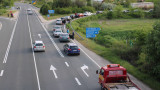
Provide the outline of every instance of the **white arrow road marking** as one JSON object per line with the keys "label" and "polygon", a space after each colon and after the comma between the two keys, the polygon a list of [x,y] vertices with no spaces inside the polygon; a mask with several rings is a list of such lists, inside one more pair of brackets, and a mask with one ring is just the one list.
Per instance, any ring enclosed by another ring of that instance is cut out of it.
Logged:
{"label": "white arrow road marking", "polygon": [[79,82],[78,78],[75,77],[75,79],[79,86],[80,84],[81,86],[80,80]]}
{"label": "white arrow road marking", "polygon": [[1,70],[0,76],[4,76],[3,75],[4,70]]}
{"label": "white arrow road marking", "polygon": [[41,38],[41,34],[38,34],[39,38]]}
{"label": "white arrow road marking", "polygon": [[57,70],[52,64],[50,67],[50,70],[52,70],[54,75],[56,79],[58,78],[56,73],[55,70]]}
{"label": "white arrow road marking", "polygon": [[68,68],[69,66],[69,65],[66,61],[65,63]]}
{"label": "white arrow road marking", "polygon": [[40,20],[37,13],[35,12],[37,11],[33,11],[36,13],[34,13],[36,16],[38,20],[42,26],[44,30],[50,39],[52,43],[55,47],[61,56],[62,57],[64,58],[64,56],[61,51],[56,44],[52,38],[43,24]]}
{"label": "white arrow road marking", "polygon": [[85,73],[88,78],[89,76],[85,71],[85,69],[89,69],[87,65],[86,67],[85,63],[84,66],[81,67],[82,71]]}
{"label": "white arrow road marking", "polygon": [[[93,59],[81,48],[79,47],[80,48],[82,52],[86,54],[86,57],[87,55],[89,59],[90,57],[90,60],[96,64],[100,69],[102,67]],[[75,43],[77,42],[74,42],[74,40],[71,41]]]}

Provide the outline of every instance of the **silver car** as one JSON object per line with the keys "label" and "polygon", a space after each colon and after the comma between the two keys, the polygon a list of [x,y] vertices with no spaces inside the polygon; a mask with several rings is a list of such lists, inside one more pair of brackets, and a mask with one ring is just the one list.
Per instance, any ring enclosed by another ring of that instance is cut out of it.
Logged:
{"label": "silver car", "polygon": [[36,51],[45,51],[45,46],[43,42],[44,41],[35,41],[33,44],[33,49],[34,53]]}
{"label": "silver car", "polygon": [[60,29],[62,30],[62,27],[58,25],[57,25],[53,27],[53,31]]}
{"label": "silver car", "polygon": [[28,15],[32,15],[33,13],[32,9],[31,11],[28,11]]}
{"label": "silver car", "polygon": [[68,33],[62,33],[61,35],[60,33],[59,40],[60,42],[64,41],[69,42],[70,41],[69,38],[70,40],[69,35]]}
{"label": "silver car", "polygon": [[61,19],[57,19],[56,21],[56,25],[62,25],[62,20]]}
{"label": "silver car", "polygon": [[53,31],[53,36],[55,37],[59,37],[59,35],[63,33],[61,29],[56,29],[58,30]]}

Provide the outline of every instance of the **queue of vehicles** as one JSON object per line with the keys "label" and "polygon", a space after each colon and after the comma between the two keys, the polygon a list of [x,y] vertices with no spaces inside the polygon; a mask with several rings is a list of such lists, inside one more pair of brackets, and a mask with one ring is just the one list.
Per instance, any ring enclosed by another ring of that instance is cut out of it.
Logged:
{"label": "queue of vehicles", "polygon": [[[109,64],[109,65],[102,67],[101,68],[101,69],[96,71],[96,75],[97,74],[99,75],[99,79],[98,83],[100,84],[101,90],[141,90],[137,85],[133,83],[127,74],[127,70],[123,67],[119,65],[121,64]],[[62,21],[67,18],[69,17],[67,16],[62,18],[61,19],[57,19],[56,24],[57,25],[53,27],[53,36],[55,37],[59,37],[59,41],[61,42],[63,41],[70,42],[70,38],[68,33],[63,33],[62,31],[62,27],[58,25],[62,25],[62,22],[59,21]],[[80,49],[77,44],[73,43],[67,43],[63,46],[64,50],[64,51],[67,55],[74,54],[80,55]],[[33,50],[36,51],[45,51],[45,46],[43,42],[44,41],[38,40],[36,40],[33,44]],[[80,15],[81,14],[77,14],[73,15],[70,15],[70,17],[71,19],[76,18],[76,15]]]}

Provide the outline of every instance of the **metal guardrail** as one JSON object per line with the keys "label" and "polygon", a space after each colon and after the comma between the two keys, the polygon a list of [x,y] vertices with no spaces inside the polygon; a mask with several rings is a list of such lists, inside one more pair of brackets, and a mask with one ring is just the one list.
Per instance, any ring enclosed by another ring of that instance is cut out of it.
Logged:
{"label": "metal guardrail", "polygon": [[[71,21],[75,21],[73,20],[71,20],[70,25],[71,29],[83,40],[85,39],[77,33],[73,28],[71,24],[73,22]],[[76,20],[78,19],[74,19]]]}

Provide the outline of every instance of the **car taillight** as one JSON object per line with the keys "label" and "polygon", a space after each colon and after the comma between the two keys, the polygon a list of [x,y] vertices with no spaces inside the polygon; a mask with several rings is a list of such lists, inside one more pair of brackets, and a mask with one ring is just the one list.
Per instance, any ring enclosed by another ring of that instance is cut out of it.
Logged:
{"label": "car taillight", "polygon": [[45,46],[42,47],[45,48]]}
{"label": "car taillight", "polygon": [[69,36],[68,39],[70,39]]}
{"label": "car taillight", "polygon": [[79,48],[78,50],[80,50]]}
{"label": "car taillight", "polygon": [[36,48],[36,46],[33,47]]}
{"label": "car taillight", "polygon": [[69,49],[67,50],[71,51],[71,49]]}

